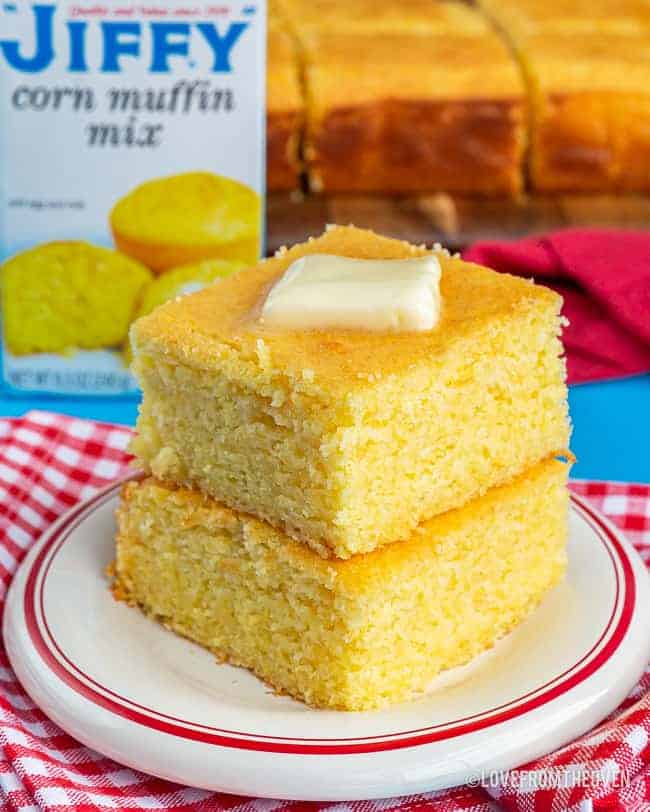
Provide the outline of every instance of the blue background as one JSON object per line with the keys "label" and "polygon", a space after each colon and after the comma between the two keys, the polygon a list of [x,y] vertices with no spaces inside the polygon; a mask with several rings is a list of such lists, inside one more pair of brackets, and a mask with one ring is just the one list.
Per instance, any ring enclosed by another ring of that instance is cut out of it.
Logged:
{"label": "blue background", "polygon": [[[570,386],[570,408],[574,427],[571,447],[578,460],[572,471],[573,477],[644,482],[650,482],[650,374],[618,381]],[[104,400],[48,398],[25,398],[5,397],[0,399],[0,413],[9,416],[18,416],[33,408],[58,411],[77,416],[133,425],[137,411],[137,400]]]}

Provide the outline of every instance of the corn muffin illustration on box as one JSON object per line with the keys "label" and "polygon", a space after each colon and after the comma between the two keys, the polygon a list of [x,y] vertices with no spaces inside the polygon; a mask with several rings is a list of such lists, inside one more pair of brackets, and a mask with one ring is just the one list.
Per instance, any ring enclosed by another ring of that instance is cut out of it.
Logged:
{"label": "corn muffin illustration on box", "polygon": [[135,315],[136,318],[147,315],[160,305],[173,298],[195,292],[205,287],[218,279],[224,278],[246,267],[246,263],[222,260],[205,260],[205,261],[174,268],[153,279],[145,288]]}
{"label": "corn muffin illustration on box", "polygon": [[253,263],[259,255],[260,196],[247,186],[227,178],[208,173],[189,173],[171,177],[152,180],[141,185],[115,205],[110,217],[115,243],[121,250],[159,272],[182,264],[214,258]]}
{"label": "corn muffin illustration on box", "polygon": [[7,347],[15,356],[41,352],[66,353],[78,349],[95,349],[117,347],[125,338],[140,295],[151,277],[151,272],[139,263],[115,251],[81,242],[52,242],[24,252],[7,261],[1,268],[0,287],[2,295],[4,336]]}
{"label": "corn muffin illustration on box", "polygon": [[10,394],[137,395],[139,386],[129,370],[128,331],[134,320],[164,302],[258,261],[262,250],[262,197],[265,186],[266,1],[256,0],[188,7],[184,0],[171,0],[156,7],[132,3],[79,5],[71,0],[33,4],[0,4],[0,248],[1,328],[0,389]]}
{"label": "corn muffin illustration on box", "polygon": [[[135,319],[149,314],[157,307],[174,298],[195,292],[218,280],[246,267],[245,263],[222,260],[205,260],[205,261],[172,269],[159,275],[147,284],[141,297],[139,306],[135,314]],[[124,348],[125,360],[130,364],[132,357],[130,342],[126,340]]]}

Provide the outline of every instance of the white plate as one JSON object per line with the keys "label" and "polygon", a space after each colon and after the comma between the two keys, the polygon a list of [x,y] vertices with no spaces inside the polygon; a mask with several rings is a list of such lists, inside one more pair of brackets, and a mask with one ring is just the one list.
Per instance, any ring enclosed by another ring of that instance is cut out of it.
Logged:
{"label": "white plate", "polygon": [[564,744],[595,725],[623,699],[642,673],[650,654],[650,602],[647,571],[635,552],[610,524],[575,496],[572,503],[568,577],[524,624],[485,657],[438,680],[425,697],[380,712],[358,713],[316,711],[286,697],[276,696],[247,671],[215,663],[210,654],[111,598],[104,570],[112,558],[117,484],[69,512],[30,552],[11,586],[4,618],[5,643],[15,672],[34,701],[69,734],[116,761],[183,784],[246,795],[313,800],[351,800],[413,793],[462,783],[488,771],[514,767]]}

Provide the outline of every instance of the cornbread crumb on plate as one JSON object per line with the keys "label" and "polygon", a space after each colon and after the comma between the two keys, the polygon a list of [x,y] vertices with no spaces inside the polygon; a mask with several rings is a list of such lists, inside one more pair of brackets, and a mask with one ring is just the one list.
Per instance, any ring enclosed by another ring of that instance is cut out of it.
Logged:
{"label": "cornbread crumb on plate", "polygon": [[546,288],[438,253],[441,269],[442,318],[433,331],[387,334],[348,330],[274,331],[259,324],[258,312],[270,286],[298,257],[317,252],[360,258],[398,259],[425,255],[427,249],[351,227],[333,227],[324,234],[178,301],[167,303],[134,324],[131,332],[135,373],[144,393],[133,450],[147,471],[158,478],[203,491],[233,509],[248,512],[307,544],[323,556],[349,557],[410,536],[420,522],[458,506],[515,477],[540,460],[567,448],[569,434],[560,329],[560,297]]}
{"label": "cornbread crumb on plate", "polygon": [[408,540],[347,561],[327,560],[263,522],[225,508],[199,493],[148,479],[126,484],[119,507],[115,594],[139,605],[147,614],[234,664],[245,666],[276,689],[318,707],[351,710],[372,709],[409,698],[425,689],[438,672],[468,662],[520,623],[565,573],[568,506],[567,465],[554,459],[541,462],[510,484],[496,488],[469,504],[424,523]]}

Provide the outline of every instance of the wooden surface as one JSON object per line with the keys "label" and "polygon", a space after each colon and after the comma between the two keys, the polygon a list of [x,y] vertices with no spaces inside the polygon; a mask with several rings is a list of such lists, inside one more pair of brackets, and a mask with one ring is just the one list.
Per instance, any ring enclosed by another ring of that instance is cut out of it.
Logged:
{"label": "wooden surface", "polygon": [[650,228],[650,196],[612,196],[580,195],[523,197],[517,200],[503,200],[468,198],[454,198],[446,194],[412,197],[392,198],[377,196],[304,196],[297,192],[290,194],[270,194],[267,203],[267,252],[271,253],[283,245],[289,245],[321,232],[327,223],[352,224],[417,243],[441,242],[445,247],[458,250],[479,239],[494,238],[515,238],[564,227],[581,226],[615,227],[641,229]]}

